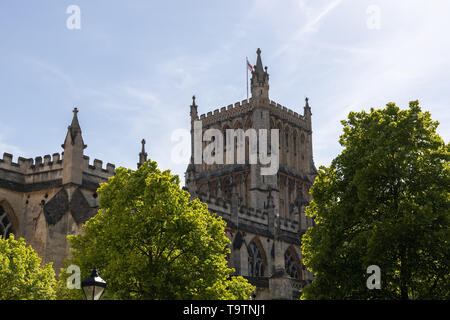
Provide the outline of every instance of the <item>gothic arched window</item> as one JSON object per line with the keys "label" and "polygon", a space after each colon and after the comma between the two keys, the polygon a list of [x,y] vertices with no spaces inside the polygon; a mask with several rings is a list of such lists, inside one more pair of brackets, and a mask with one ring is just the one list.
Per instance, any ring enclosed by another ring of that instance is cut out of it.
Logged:
{"label": "gothic arched window", "polygon": [[[244,151],[243,148],[245,145],[245,137],[243,142],[237,137],[240,135],[236,134],[236,133],[238,129],[242,129],[243,127],[240,121],[236,121],[234,125],[234,133],[235,133],[233,137],[234,151],[234,160],[233,164],[238,164],[238,150],[239,152],[239,156],[241,152]],[[245,156],[244,159],[245,161]]]}
{"label": "gothic arched window", "polygon": [[286,250],[284,257],[285,259],[285,269],[287,274],[291,277],[295,279],[300,279],[300,271],[298,267],[298,264],[291,251],[292,250]]}
{"label": "gothic arched window", "polygon": [[286,151],[288,151],[289,145],[289,134],[288,129],[286,129],[285,136]]}
{"label": "gothic arched window", "polygon": [[298,155],[297,154],[297,135],[295,131],[294,133],[293,140],[294,152],[294,156]]}
{"label": "gothic arched window", "polygon": [[284,165],[284,161],[285,157],[283,150],[283,132],[281,122],[278,123],[279,137],[279,145],[278,143],[279,149],[279,153],[278,151],[279,159],[279,164],[280,164]]}
{"label": "gothic arched window", "polygon": [[6,213],[3,207],[0,204],[0,237],[2,237],[6,239],[9,237],[9,234],[13,233],[11,222],[9,221]]}
{"label": "gothic arched window", "polygon": [[249,276],[252,277],[259,277],[264,276],[265,269],[264,264],[264,260],[258,247],[255,243],[256,242],[252,241],[249,246],[249,257],[248,262],[249,260],[248,266]]}
{"label": "gothic arched window", "polygon": [[306,141],[305,143],[306,139],[305,136],[302,132],[300,140],[301,146],[300,144],[301,150],[301,159],[303,160],[305,159],[306,147]]}
{"label": "gothic arched window", "polygon": [[225,125],[223,128],[223,142],[224,140],[223,146],[224,150],[223,152],[224,158],[223,163],[226,164],[227,164],[227,159],[226,161],[227,155],[227,142],[229,143],[231,142],[227,141],[227,130],[230,129],[228,125]]}

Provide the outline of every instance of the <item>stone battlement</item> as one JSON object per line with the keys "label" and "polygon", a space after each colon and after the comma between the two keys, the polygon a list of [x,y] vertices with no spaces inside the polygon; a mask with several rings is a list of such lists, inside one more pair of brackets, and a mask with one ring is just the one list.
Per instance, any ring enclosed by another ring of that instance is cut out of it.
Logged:
{"label": "stone battlement", "polygon": [[62,169],[62,161],[60,153],[54,153],[52,156],[48,155],[44,155],[44,157],[38,156],[34,158],[28,158],[18,157],[17,162],[13,162],[13,155],[8,153],[4,153],[2,159],[0,159],[0,168],[11,171],[24,174],[30,174],[42,172]]}
{"label": "stone battlement", "polygon": [[[13,155],[5,152],[2,159],[0,159],[0,169],[28,176],[40,175],[48,172],[61,171],[63,168],[63,160],[60,153],[54,153],[51,157],[50,155],[38,156],[34,158],[28,158],[18,157],[17,162],[13,162]],[[94,159],[92,164],[89,163],[89,156],[83,156],[84,163],[83,166],[83,172],[88,174],[106,179],[114,174],[115,164],[107,163],[105,168],[103,168],[103,160]],[[61,178],[59,175],[52,178]],[[34,183],[35,178],[31,179]],[[31,180],[27,178],[26,180]]]}
{"label": "stone battlement", "polygon": [[[205,126],[211,125],[217,122],[223,121],[248,112],[253,108],[258,101],[254,98],[250,98],[224,107],[210,111],[205,114],[201,114],[199,118]],[[274,115],[284,120],[287,120],[296,124],[302,125],[306,124],[305,116],[298,113],[286,107],[279,104],[274,101],[270,100],[269,105]]]}
{"label": "stone battlement", "polygon": [[84,155],[83,158],[84,163],[83,166],[83,171],[87,173],[105,178],[107,178],[113,175],[115,169],[115,165],[110,163],[107,163],[105,168],[103,168],[103,162],[102,160],[94,159],[91,165],[89,162],[89,157]]}
{"label": "stone battlement", "polygon": [[288,219],[280,217],[279,219],[280,223],[280,229],[285,231],[294,232],[299,232],[299,225],[298,221],[290,219]]}
{"label": "stone battlement", "polygon": [[[269,229],[269,214],[267,211],[243,206],[238,207],[238,222],[248,225],[253,225],[260,228]],[[209,210],[216,213],[226,219],[233,220],[230,202],[219,199],[203,194],[198,195],[199,200],[207,204]],[[279,217],[280,230],[293,233],[297,233],[300,231],[299,226],[299,222],[293,219]],[[277,225],[276,218],[274,223]]]}
{"label": "stone battlement", "polygon": [[287,120],[294,123],[302,125],[306,125],[306,120],[305,116],[298,113],[294,111],[271,100],[270,105],[273,109],[274,110],[274,114],[282,119]]}
{"label": "stone battlement", "polygon": [[251,110],[252,106],[252,98],[248,99],[250,100],[245,99],[240,102],[236,102],[235,105],[231,104],[225,107],[221,107],[220,110],[216,109],[205,114],[200,115],[200,120],[206,125],[208,125],[218,121],[221,121],[226,119],[232,117],[245,113]]}

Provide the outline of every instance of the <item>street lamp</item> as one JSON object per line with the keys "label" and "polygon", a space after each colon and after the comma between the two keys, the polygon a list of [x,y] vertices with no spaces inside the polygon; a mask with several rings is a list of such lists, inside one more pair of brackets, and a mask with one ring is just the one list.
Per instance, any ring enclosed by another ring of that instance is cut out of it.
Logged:
{"label": "street lamp", "polygon": [[97,269],[94,267],[90,277],[84,280],[81,285],[87,300],[99,300],[104,292],[104,291],[106,287],[106,282],[101,278],[99,276],[97,272]]}

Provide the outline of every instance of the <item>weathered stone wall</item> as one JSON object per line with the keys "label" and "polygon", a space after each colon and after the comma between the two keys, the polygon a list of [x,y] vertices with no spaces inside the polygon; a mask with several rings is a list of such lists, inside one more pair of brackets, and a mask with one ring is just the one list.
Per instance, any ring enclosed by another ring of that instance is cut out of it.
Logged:
{"label": "weathered stone wall", "polygon": [[17,163],[13,161],[13,155],[5,153],[0,161],[0,204],[6,212],[16,237],[23,237],[34,249],[42,259],[44,263],[53,262],[53,266],[57,274],[64,265],[64,259],[68,257],[71,251],[66,236],[79,233],[84,222],[97,213],[98,201],[96,191],[100,183],[106,182],[109,177],[114,175],[114,165],[109,163],[103,168],[103,161],[96,159],[90,165],[89,158],[83,154],[86,147],[83,141],[77,117],[77,109],[75,109],[72,123],[69,127],[63,147],[62,158],[59,153],[33,159],[27,159],[19,157]]}

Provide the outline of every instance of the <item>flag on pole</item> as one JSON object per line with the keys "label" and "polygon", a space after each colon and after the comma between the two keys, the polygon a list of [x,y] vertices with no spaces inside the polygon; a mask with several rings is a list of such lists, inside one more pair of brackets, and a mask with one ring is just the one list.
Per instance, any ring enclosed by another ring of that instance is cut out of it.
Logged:
{"label": "flag on pole", "polygon": [[254,69],[253,67],[248,60],[248,57],[247,59],[247,65],[248,69],[250,69],[253,73]]}

